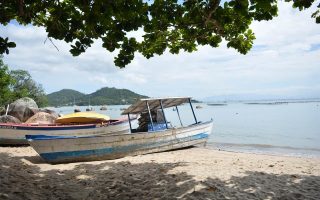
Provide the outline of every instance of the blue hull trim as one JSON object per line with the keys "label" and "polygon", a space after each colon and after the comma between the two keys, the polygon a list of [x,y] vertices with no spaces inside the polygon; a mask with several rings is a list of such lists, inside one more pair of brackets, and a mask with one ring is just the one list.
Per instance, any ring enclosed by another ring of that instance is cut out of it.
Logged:
{"label": "blue hull trim", "polygon": [[62,152],[44,153],[40,154],[40,156],[49,162],[59,162],[59,160],[74,159],[87,157],[92,156],[102,157],[103,156],[114,154],[124,153],[131,152],[143,149],[150,149],[173,143],[179,143],[191,141],[195,140],[204,139],[209,137],[209,133],[201,133],[196,135],[179,139],[172,140],[160,142],[144,144],[140,144],[124,146],[116,147],[112,147],[100,149],[86,150],[76,151]]}
{"label": "blue hull trim", "polygon": [[28,140],[45,140],[56,139],[60,139],[75,138],[80,138],[76,136],[56,136],[40,135],[25,135],[25,138]]}

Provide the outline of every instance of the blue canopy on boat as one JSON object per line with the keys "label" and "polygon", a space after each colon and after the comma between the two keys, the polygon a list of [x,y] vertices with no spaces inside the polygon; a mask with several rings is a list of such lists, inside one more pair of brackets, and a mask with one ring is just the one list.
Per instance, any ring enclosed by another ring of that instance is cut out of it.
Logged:
{"label": "blue canopy on boat", "polygon": [[147,101],[151,110],[157,110],[161,108],[161,106],[160,101],[161,101],[163,108],[167,108],[177,106],[190,101],[188,100],[192,98],[190,97],[168,97],[166,98],[155,98],[141,99],[139,100],[135,103],[122,112],[122,115],[129,114],[137,114],[145,112],[149,111],[146,103]]}

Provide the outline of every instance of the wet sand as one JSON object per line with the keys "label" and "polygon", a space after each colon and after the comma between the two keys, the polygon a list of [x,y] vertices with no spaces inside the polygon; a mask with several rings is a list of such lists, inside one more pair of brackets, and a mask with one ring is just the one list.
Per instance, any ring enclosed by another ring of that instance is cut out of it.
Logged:
{"label": "wet sand", "polygon": [[114,160],[52,165],[45,163],[31,147],[0,147],[0,199],[127,199],[232,199],[320,199],[320,158],[304,158],[237,153],[212,150],[201,148],[191,148],[182,150],[130,157]]}

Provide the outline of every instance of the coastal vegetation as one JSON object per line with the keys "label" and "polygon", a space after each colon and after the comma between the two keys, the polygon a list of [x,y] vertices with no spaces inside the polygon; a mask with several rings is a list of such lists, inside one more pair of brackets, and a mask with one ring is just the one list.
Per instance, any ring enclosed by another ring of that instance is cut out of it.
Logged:
{"label": "coastal vegetation", "polygon": [[27,71],[23,70],[10,70],[8,65],[4,64],[1,56],[0,58],[0,106],[4,106],[11,103],[17,99],[24,97],[29,97],[35,100],[38,106],[41,107],[47,106],[48,103],[46,95],[43,88],[41,84],[39,84],[33,80],[31,75]]}
{"label": "coastal vegetation", "polygon": [[[173,54],[177,54],[181,51],[191,52],[196,51],[198,46],[208,45],[215,48],[224,40],[228,47],[235,48],[240,54],[245,54],[252,48],[255,36],[249,25],[254,21],[271,20],[278,15],[278,0],[231,0],[227,1],[215,0],[206,1],[202,0],[188,0],[182,1],[172,0],[164,1],[160,0],[152,1],[135,0],[131,1],[124,0],[112,1],[69,1],[63,0],[45,1],[41,0],[27,1],[19,0],[17,1],[0,1],[0,24],[6,26],[13,20],[17,23],[23,25],[31,24],[35,26],[41,26],[45,28],[49,39],[52,43],[51,38],[71,43],[70,51],[73,56],[77,56],[86,51],[97,39],[101,39],[102,45],[106,50],[112,52],[118,49],[118,54],[113,61],[117,67],[124,67],[134,59],[136,53],[140,53],[148,59],[156,55],[161,55],[167,50]],[[284,0],[291,3],[293,7],[301,10],[306,9],[317,3],[315,0]],[[9,53],[9,48],[17,47],[15,43],[6,38],[0,37],[0,54]],[[311,16],[320,24],[319,4]],[[129,34],[129,33],[137,32],[141,34]]]}
{"label": "coastal vegetation", "polygon": [[119,89],[112,87],[113,88],[108,87],[104,87],[91,94],[84,94],[75,90],[68,89],[64,89],[47,95],[48,101],[50,106],[61,106],[80,105],[78,106],[89,105],[119,105],[130,104],[134,103],[137,99],[146,98],[148,96],[138,94],[126,89]]}

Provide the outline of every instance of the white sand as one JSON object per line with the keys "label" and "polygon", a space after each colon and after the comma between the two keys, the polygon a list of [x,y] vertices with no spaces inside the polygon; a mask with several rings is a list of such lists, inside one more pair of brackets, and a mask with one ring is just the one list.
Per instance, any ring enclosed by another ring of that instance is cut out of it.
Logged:
{"label": "white sand", "polygon": [[52,165],[44,163],[31,147],[0,147],[0,199],[122,199],[234,199],[320,199],[320,159],[303,158],[236,153],[227,152],[196,148],[124,158],[115,160]]}

